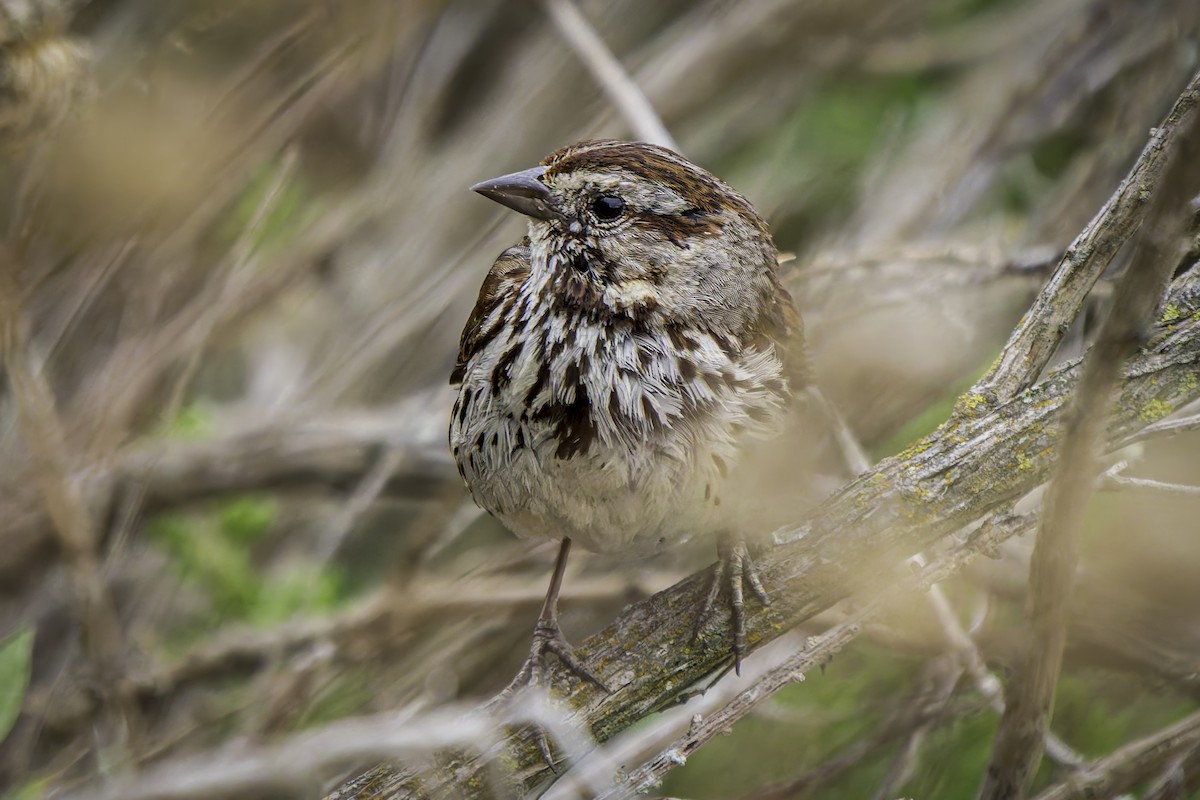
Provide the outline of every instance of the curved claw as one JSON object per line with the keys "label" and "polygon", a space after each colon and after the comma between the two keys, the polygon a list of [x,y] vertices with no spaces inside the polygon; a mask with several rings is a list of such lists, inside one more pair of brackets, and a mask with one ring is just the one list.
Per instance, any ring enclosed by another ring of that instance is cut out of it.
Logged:
{"label": "curved claw", "polygon": [[723,585],[728,588],[732,618],[733,636],[732,648],[735,672],[740,676],[742,660],[747,648],[745,616],[744,584],[748,584],[763,605],[770,605],[770,599],[764,588],[744,539],[723,537],[718,543],[719,559],[693,631],[692,642],[697,640],[710,616],[717,597],[720,593]]}
{"label": "curved claw", "polygon": [[[494,698],[493,703],[503,703],[509,701],[522,689],[540,687],[549,690],[547,654],[551,653],[558,657],[564,666],[579,677],[595,685],[610,695],[613,691],[579,659],[563,636],[557,622],[552,619],[539,619],[533,635],[529,656],[511,682]],[[532,735],[547,766],[557,774],[558,770],[546,733],[540,726],[533,725]]]}
{"label": "curved claw", "polygon": [[562,634],[556,623],[549,621],[539,621],[534,633],[534,643],[531,649],[531,659],[537,657],[540,661],[540,674],[535,669],[535,677],[544,679],[545,663],[545,651],[550,652],[557,656],[561,663],[579,677],[590,682],[606,693],[611,694],[613,690],[608,686],[576,657],[573,650]]}

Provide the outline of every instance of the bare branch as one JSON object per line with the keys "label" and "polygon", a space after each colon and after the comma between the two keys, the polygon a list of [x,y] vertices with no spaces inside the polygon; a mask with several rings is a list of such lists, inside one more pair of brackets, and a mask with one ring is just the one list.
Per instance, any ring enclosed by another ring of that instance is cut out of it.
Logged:
{"label": "bare branch", "polygon": [[1200,77],[1200,73],[1193,78],[1161,125],[1155,129],[1149,142],[1118,190],[1068,248],[1054,273],[1018,326],[990,371],[973,388],[972,393],[994,402],[1006,402],[1034,382],[1049,362],[1088,293],[1122,246],[1137,229],[1142,220],[1147,198],[1160,193],[1156,189],[1167,173],[1166,162],[1181,128],[1186,130],[1200,96]]}
{"label": "bare branch", "polygon": [[1149,426],[1129,436],[1119,444],[1118,448],[1153,439],[1170,437],[1180,434],[1200,430],[1200,414],[1173,419],[1166,419]]}
{"label": "bare branch", "polygon": [[1163,493],[1194,497],[1200,497],[1200,486],[1195,486],[1113,474],[1107,474],[1101,486],[1102,489],[1125,489]]}
{"label": "bare branch", "polygon": [[1027,617],[1032,631],[1026,652],[1014,671],[1006,709],[997,732],[992,755],[980,794],[986,800],[1021,797],[1039,762],[1066,643],[1067,620],[1074,583],[1085,508],[1094,486],[1097,445],[1104,433],[1111,397],[1123,363],[1134,351],[1175,267],[1185,225],[1182,211],[1196,189],[1196,166],[1200,164],[1200,128],[1194,108],[1200,94],[1199,73],[1173,111],[1177,124],[1175,140],[1165,142],[1161,168],[1165,179],[1155,193],[1128,269],[1118,283],[1112,309],[1087,360],[1067,416],[1060,459],[1048,491],[1031,562]]}
{"label": "bare branch", "polygon": [[1181,754],[1187,754],[1200,745],[1200,711],[1167,728],[1123,747],[1104,758],[1098,760],[1066,780],[1049,788],[1036,796],[1035,800],[1068,800],[1103,797],[1115,797],[1126,792],[1163,769]]}
{"label": "bare branch", "polygon": [[[231,492],[300,489],[313,486],[329,491],[352,491],[364,481],[381,452],[395,451],[403,455],[397,468],[390,471],[381,491],[389,495],[423,500],[436,495],[456,474],[443,442],[442,412],[448,413],[449,404],[419,396],[395,408],[379,411],[349,411],[317,418],[275,420],[197,442],[155,441],[132,447],[114,457],[106,469],[99,465],[77,479],[87,507],[98,516],[114,491],[134,483],[144,491],[145,508],[151,512],[200,501]],[[15,591],[38,575],[39,554],[50,546],[53,528],[45,509],[16,494],[0,500],[0,512],[9,522],[8,545],[0,554],[0,573],[5,591]]]}
{"label": "bare branch", "polygon": [[576,6],[573,0],[544,0],[543,4],[552,21],[629,124],[637,138],[675,150],[678,147],[646,96],[632,79]]}
{"label": "bare branch", "polygon": [[52,527],[55,542],[70,570],[74,608],[81,630],[83,647],[95,676],[95,686],[105,713],[100,732],[102,748],[136,746],[142,721],[135,704],[119,692],[120,678],[125,668],[125,646],[121,628],[103,571],[95,522],[79,487],[76,465],[59,416],[54,391],[33,354],[28,332],[30,324],[22,307],[16,262],[7,248],[0,245],[0,333],[3,361],[16,403],[25,442],[33,458],[35,479]]}

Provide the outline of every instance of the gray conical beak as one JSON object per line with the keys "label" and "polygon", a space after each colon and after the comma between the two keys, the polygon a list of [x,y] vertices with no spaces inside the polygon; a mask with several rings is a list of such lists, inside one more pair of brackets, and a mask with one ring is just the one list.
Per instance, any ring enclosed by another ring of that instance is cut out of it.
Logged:
{"label": "gray conical beak", "polygon": [[545,220],[559,216],[549,205],[550,191],[541,179],[547,169],[543,165],[481,182],[471,187],[472,190],[499,203],[528,216]]}

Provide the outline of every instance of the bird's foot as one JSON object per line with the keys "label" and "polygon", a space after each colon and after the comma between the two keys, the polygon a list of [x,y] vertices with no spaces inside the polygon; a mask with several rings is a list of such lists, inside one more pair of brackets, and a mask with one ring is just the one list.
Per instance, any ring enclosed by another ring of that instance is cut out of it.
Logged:
{"label": "bird's foot", "polygon": [[[580,678],[611,694],[612,690],[574,654],[573,649],[563,636],[557,622],[552,619],[539,619],[533,635],[529,656],[511,682],[493,699],[492,704],[508,704],[520,691],[529,690],[549,692],[550,686],[548,664],[548,658],[551,653],[570,671]],[[532,734],[546,764],[554,771],[558,771],[545,730],[541,726],[533,725]]]}
{"label": "bird's foot", "polygon": [[742,660],[747,648],[744,590],[745,584],[749,584],[750,588],[764,606],[770,605],[770,600],[761,582],[745,541],[740,538],[722,538],[718,544],[719,560],[710,583],[709,589],[693,630],[692,642],[698,639],[711,614],[717,598],[723,587],[727,587],[732,616],[733,639],[732,648],[735,672],[740,676]]}

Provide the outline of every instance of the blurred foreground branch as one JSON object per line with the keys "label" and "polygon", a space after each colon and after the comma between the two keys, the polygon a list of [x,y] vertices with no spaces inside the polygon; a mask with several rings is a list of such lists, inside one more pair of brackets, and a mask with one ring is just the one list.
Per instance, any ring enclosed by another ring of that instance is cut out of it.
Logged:
{"label": "blurred foreground branch", "polygon": [[[382,453],[395,451],[398,465],[390,471],[381,491],[394,496],[428,498],[455,475],[442,439],[442,418],[421,411],[432,406],[421,399],[391,411],[366,413],[344,412],[311,420],[295,419],[271,421],[201,442],[162,441],[131,448],[117,455],[105,468],[97,468],[82,478],[80,492],[93,514],[100,515],[102,505],[126,486],[136,486],[144,493],[145,510],[150,512],[196,502],[222,494],[275,489],[299,489],[315,486],[330,491],[355,488]],[[52,546],[54,529],[46,509],[32,497],[27,505],[19,495],[3,502],[9,525],[7,546],[0,555],[0,575],[7,591],[18,592],[24,581],[37,576],[36,554]]]}
{"label": "blurred foreground branch", "polygon": [[[1098,760],[1067,780],[1051,787],[1036,796],[1035,800],[1071,800],[1098,797],[1113,797],[1128,791],[1182,756],[1193,756],[1200,744],[1200,712],[1192,714],[1179,722],[1153,734],[1123,747],[1106,757]],[[1186,789],[1175,796],[1185,796]]]}

